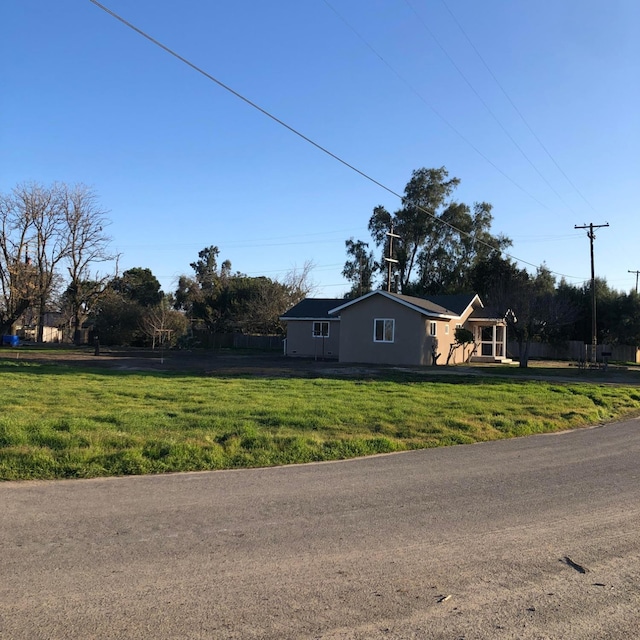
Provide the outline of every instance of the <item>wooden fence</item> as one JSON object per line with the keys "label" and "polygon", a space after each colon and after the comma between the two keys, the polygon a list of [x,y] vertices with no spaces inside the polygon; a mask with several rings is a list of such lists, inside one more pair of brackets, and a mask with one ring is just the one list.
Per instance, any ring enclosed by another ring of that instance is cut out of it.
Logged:
{"label": "wooden fence", "polygon": [[[532,342],[529,347],[529,357],[533,359],[562,360],[571,360],[578,361],[591,359],[591,345],[578,341],[570,341],[560,344],[552,344]],[[640,351],[637,347],[626,345],[596,345],[597,361],[602,361],[605,357],[611,361],[640,363]],[[507,346],[508,355],[515,360],[519,359],[519,346],[517,342],[509,342]]]}

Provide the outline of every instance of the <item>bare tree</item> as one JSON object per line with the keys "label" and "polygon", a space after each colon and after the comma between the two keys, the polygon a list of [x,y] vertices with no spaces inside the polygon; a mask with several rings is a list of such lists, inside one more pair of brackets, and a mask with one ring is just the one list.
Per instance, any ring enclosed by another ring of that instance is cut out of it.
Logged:
{"label": "bare tree", "polygon": [[35,270],[36,281],[35,286],[36,326],[37,330],[36,341],[42,342],[47,307],[60,281],[57,269],[59,263],[65,258],[67,251],[67,240],[64,234],[61,204],[66,186],[56,184],[49,188],[34,183],[26,185],[22,185],[13,190],[16,201],[25,218],[30,221],[33,231],[33,256],[29,256]]}
{"label": "bare tree", "polygon": [[36,273],[29,255],[29,243],[33,241],[33,225],[31,216],[25,204],[21,199],[17,189],[9,194],[0,194],[0,285],[2,296],[0,303],[0,328],[3,334],[13,332],[14,326],[20,318],[33,304],[37,297],[37,282]]}
{"label": "bare tree", "polygon": [[97,196],[93,190],[82,184],[69,188],[65,187],[60,197],[64,232],[67,242],[65,254],[69,279],[66,297],[70,310],[74,332],[74,342],[79,343],[81,334],[81,326],[97,299],[101,295],[112,276],[101,276],[91,273],[91,269],[97,264],[118,259],[109,250],[110,237],[104,230],[109,223],[104,210],[99,206]]}
{"label": "bare tree", "polygon": [[289,294],[289,305],[292,306],[296,304],[313,293],[317,288],[317,284],[312,280],[311,274],[316,265],[311,260],[307,260],[301,267],[294,266],[289,272],[287,272],[280,282],[287,287]]}
{"label": "bare tree", "polygon": [[184,314],[172,308],[171,301],[168,296],[164,296],[158,304],[150,307],[145,308],[141,321],[141,328],[144,333],[151,341],[153,350],[157,345],[164,346],[174,346],[179,338],[187,332],[188,320]]}
{"label": "bare tree", "polygon": [[42,340],[46,311],[63,279],[60,268],[67,260],[70,284],[65,296],[72,310],[75,330],[79,329],[88,299],[105,285],[97,278],[90,279],[90,267],[97,262],[113,260],[107,249],[110,238],[102,231],[107,222],[104,212],[98,207],[95,192],[83,185],[70,187],[63,183],[55,183],[48,187],[33,183],[25,183],[14,188],[10,194],[0,194],[0,287],[2,295],[0,302],[0,326],[3,332],[13,331],[16,324],[28,310],[36,318],[38,342]]}

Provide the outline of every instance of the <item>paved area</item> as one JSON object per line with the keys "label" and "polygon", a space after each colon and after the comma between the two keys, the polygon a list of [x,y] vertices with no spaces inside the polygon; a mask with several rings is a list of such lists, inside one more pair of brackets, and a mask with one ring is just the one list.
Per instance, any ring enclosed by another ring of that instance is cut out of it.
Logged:
{"label": "paved area", "polygon": [[202,639],[383,639],[428,638],[447,639],[634,638],[640,625],[640,420],[558,434],[328,463],[280,468],[93,480],[0,484],[0,637],[14,640],[111,638]]}

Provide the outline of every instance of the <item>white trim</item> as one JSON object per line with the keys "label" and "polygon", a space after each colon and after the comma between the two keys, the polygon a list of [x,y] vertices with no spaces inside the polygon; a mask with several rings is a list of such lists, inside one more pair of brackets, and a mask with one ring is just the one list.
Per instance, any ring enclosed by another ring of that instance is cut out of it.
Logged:
{"label": "white trim", "polygon": [[[312,338],[328,338],[330,334],[330,323],[326,320],[314,320],[312,326]],[[323,333],[323,329],[322,325],[327,324],[326,325],[327,332],[326,335]],[[316,334],[316,326],[317,324],[321,325],[320,328],[320,332]]]}
{"label": "white trim", "polygon": [[[395,342],[395,319],[391,318],[374,318],[373,327],[373,343],[385,343],[389,344]],[[377,332],[376,330],[378,321],[385,323],[382,328],[383,339],[377,339]],[[391,340],[388,340],[383,337],[386,335],[386,322],[391,322]]]}

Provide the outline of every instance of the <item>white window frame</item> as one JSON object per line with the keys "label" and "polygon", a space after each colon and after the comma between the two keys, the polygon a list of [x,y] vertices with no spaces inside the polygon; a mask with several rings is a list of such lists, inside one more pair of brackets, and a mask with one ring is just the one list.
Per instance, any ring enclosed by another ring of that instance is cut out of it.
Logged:
{"label": "white window frame", "polygon": [[429,331],[429,335],[434,337],[437,336],[437,322],[435,321],[430,321]]}
{"label": "white window frame", "polygon": [[[312,330],[312,338],[328,338],[330,331],[330,323],[327,321],[313,321]],[[326,325],[326,335],[323,331],[323,325]],[[318,325],[318,329],[316,328]]]}
{"label": "white window frame", "polygon": [[445,335],[449,335],[449,329],[450,331],[449,324],[446,324],[445,327]]}
{"label": "white window frame", "polygon": [[[393,343],[395,340],[395,319],[389,318],[375,318],[373,325],[373,341],[376,343]],[[382,323],[382,339],[377,339],[377,329],[378,323]],[[391,338],[392,339],[387,339],[387,329],[390,325]],[[389,325],[386,323],[391,323]]]}

